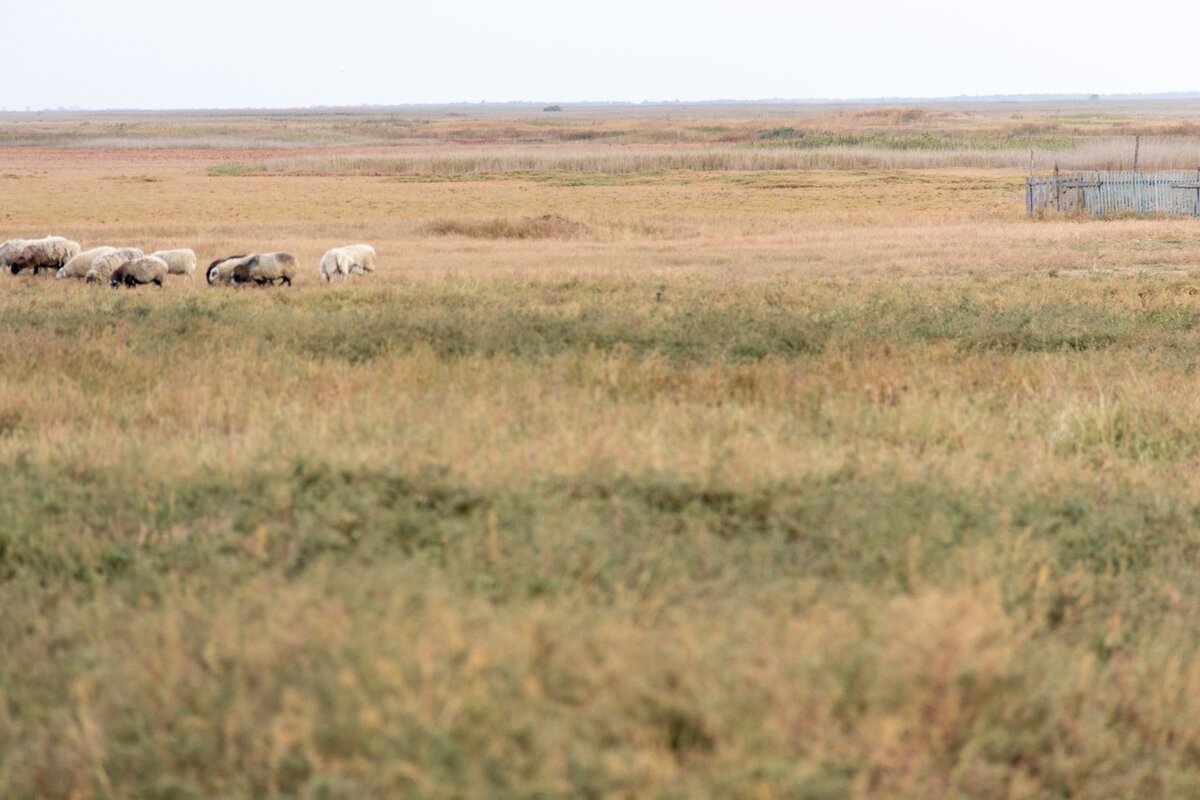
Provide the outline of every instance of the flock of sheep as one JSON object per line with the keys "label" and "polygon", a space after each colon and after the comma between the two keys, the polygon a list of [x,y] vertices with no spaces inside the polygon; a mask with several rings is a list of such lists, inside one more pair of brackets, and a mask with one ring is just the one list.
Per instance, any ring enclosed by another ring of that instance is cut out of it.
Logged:
{"label": "flock of sheep", "polygon": [[[113,288],[154,284],[161,287],[168,275],[181,275],[192,279],[198,265],[196,254],[190,249],[161,250],[147,254],[139,248],[106,246],[83,250],[78,243],[59,236],[49,236],[41,239],[4,241],[0,246],[0,271],[7,267],[14,275],[29,271],[36,275],[45,270],[54,271],[59,279],[73,278],[92,283],[107,284]],[[296,258],[286,251],[237,255],[218,259],[210,264],[205,276],[209,284],[254,284],[258,285],[291,284],[296,272]],[[319,275],[330,282],[375,271],[376,252],[371,245],[359,244],[333,248],[325,253],[319,264]]]}

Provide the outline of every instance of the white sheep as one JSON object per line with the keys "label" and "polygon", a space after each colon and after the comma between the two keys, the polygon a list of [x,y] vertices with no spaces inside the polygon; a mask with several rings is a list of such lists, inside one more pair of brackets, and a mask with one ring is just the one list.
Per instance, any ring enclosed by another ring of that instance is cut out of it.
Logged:
{"label": "white sheep", "polygon": [[156,256],[151,255],[141,257],[125,262],[114,269],[110,276],[109,285],[112,289],[123,285],[130,288],[140,285],[153,283],[161,288],[169,271],[169,266],[166,261]]}
{"label": "white sheep", "polygon": [[351,270],[353,274],[361,275],[367,272],[374,272],[376,263],[376,252],[373,246],[366,244],[356,244],[343,247],[354,259],[354,265]]}
{"label": "white sheep", "polygon": [[86,282],[90,284],[96,283],[107,284],[113,271],[125,263],[144,256],[144,252],[138,248],[123,248],[94,260],[85,277]]}
{"label": "white sheep", "polygon": [[352,275],[362,275],[367,272],[374,272],[376,263],[376,253],[374,248],[367,244],[357,244],[333,248],[326,252],[322,258],[319,267],[319,274],[327,281],[341,280]]}
{"label": "white sheep", "polygon": [[167,262],[170,275],[183,275],[192,280],[198,263],[195,252],[190,249],[182,248],[156,251],[150,254]]}
{"label": "white sheep", "polygon": [[30,268],[35,275],[44,269],[57,271],[71,259],[80,254],[82,248],[78,243],[59,236],[51,236],[41,239],[27,241],[10,264],[12,275]]}
{"label": "white sheep", "polygon": [[206,272],[207,282],[211,285],[228,283],[231,279],[234,268],[245,261],[253,258],[253,254],[242,254],[218,259],[212,262]]}
{"label": "white sheep", "polygon": [[84,251],[70,260],[57,272],[56,277],[60,279],[70,278],[81,279],[85,278],[93,263],[96,259],[116,252],[116,248],[108,246],[102,246]]}
{"label": "white sheep", "polygon": [[296,268],[296,261],[293,255],[285,252],[276,252],[272,253],[257,254],[237,264],[231,272],[231,280],[234,285],[251,282],[261,285],[279,281],[291,287]]}
{"label": "white sheep", "polygon": [[319,269],[320,276],[328,282],[344,279],[350,275],[354,267],[355,261],[353,256],[343,247],[329,249],[323,256],[320,262]]}

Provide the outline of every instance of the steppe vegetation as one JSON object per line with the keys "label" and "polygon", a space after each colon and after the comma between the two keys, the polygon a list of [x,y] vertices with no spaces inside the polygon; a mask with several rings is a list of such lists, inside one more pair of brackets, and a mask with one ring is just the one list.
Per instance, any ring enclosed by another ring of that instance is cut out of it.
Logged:
{"label": "steppe vegetation", "polygon": [[[1040,162],[1129,157],[1130,132],[1144,133],[1142,158],[1183,159],[1200,135],[1173,105],[1111,108],[1084,103],[1059,107],[603,110],[253,114],[0,117],[0,237],[64,232],[84,242],[194,247],[201,256],[289,248],[305,269],[294,290],[212,290],[201,281],[127,293],[0,275],[0,796],[6,798],[765,797],[1190,797],[1200,789],[1200,395],[1192,389],[1200,356],[1200,230],[1193,219],[1026,219],[1021,188],[1031,146]],[[372,241],[380,269],[356,283],[322,285],[315,263],[329,245]]]}

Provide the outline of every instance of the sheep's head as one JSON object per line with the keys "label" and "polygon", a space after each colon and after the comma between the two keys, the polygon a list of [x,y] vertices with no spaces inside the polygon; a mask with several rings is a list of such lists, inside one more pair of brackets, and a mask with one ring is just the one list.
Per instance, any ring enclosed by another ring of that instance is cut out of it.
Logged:
{"label": "sheep's head", "polygon": [[207,282],[211,285],[215,283],[219,280],[220,274],[219,267],[214,263],[209,269],[206,275]]}
{"label": "sheep's head", "polygon": [[67,268],[64,266],[57,271],[56,276],[57,279],[64,279],[68,277],[67,272]]}

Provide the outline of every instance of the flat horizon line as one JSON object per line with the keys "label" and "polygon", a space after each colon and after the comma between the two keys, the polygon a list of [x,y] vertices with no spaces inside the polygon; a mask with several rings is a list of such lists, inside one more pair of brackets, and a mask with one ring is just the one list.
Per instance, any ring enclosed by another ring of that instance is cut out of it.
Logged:
{"label": "flat horizon line", "polygon": [[702,100],[550,100],[458,101],[382,103],[240,106],[104,107],[63,106],[34,109],[12,109],[0,107],[1,114],[118,113],[256,112],[337,111],[408,109],[503,108],[544,108],[556,106],[565,111],[568,107],[593,109],[610,108],[716,106],[815,106],[917,104],[1088,102],[1173,101],[1200,100],[1200,91],[1178,91],[1173,92],[1119,93],[1064,93],[1060,92],[945,96],[891,96],[831,98],[767,98],[745,99],[725,98]]}

